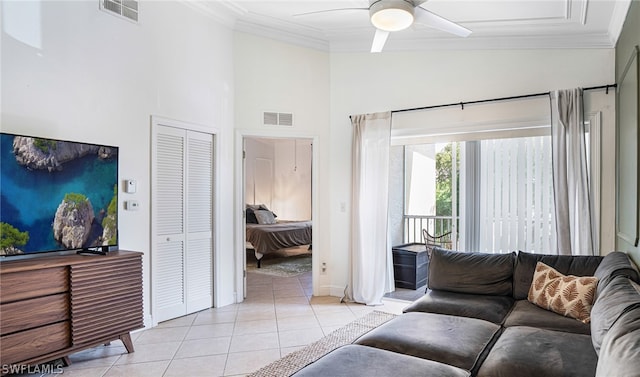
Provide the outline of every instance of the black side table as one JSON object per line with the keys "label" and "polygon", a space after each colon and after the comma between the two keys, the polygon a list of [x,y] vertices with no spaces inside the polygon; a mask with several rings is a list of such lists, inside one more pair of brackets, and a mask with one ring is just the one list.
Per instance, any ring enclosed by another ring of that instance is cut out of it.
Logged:
{"label": "black side table", "polygon": [[429,259],[425,244],[421,243],[410,243],[392,247],[394,270],[395,288],[405,288],[415,290],[427,284]]}

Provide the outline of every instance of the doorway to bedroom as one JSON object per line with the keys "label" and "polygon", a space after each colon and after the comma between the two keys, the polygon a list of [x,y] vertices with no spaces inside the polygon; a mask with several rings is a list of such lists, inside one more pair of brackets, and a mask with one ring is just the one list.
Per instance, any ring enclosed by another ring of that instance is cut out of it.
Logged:
{"label": "doorway to bedroom", "polygon": [[312,295],[312,157],[313,139],[298,138],[243,137],[244,161],[244,191],[245,261],[246,281],[245,296],[247,300],[263,299],[265,295],[290,300],[308,300]]}

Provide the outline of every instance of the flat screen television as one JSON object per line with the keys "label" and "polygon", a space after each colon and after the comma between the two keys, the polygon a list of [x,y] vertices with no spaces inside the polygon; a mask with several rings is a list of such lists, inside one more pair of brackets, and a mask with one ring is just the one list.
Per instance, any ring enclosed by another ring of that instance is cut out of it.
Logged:
{"label": "flat screen television", "polygon": [[118,244],[118,147],[52,139],[0,133],[0,260],[19,255],[35,255],[43,253],[88,250],[106,251],[116,249]]}

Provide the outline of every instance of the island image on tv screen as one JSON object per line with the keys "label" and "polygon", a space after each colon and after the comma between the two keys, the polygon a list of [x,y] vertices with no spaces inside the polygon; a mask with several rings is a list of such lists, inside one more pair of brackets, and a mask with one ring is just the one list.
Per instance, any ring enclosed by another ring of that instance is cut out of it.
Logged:
{"label": "island image on tv screen", "polygon": [[118,178],[118,148],[116,147],[0,133],[0,256],[8,256],[117,246]]}

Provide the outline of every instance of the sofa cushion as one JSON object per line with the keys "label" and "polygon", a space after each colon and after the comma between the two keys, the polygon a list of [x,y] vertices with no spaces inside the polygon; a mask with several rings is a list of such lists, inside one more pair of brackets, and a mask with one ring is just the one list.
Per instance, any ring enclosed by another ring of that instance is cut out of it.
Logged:
{"label": "sofa cushion", "polygon": [[571,376],[582,377],[594,376],[598,359],[588,335],[565,333],[529,327],[510,327],[505,330],[491,350],[478,372],[477,377],[542,377],[567,377]]}
{"label": "sofa cushion", "polygon": [[440,362],[473,372],[485,356],[501,329],[498,325],[482,320],[470,318],[430,313],[412,312],[402,315],[389,321],[359,338],[355,343]]}
{"label": "sofa cushion", "polygon": [[581,334],[590,334],[590,324],[586,324],[571,318],[563,316],[541,308],[533,304],[526,300],[518,300],[511,311],[506,318],[504,322],[504,327],[525,326],[558,331]]}
{"label": "sofa cushion", "polygon": [[514,303],[513,298],[506,296],[480,295],[441,291],[429,290],[426,294],[404,309],[404,312],[424,312],[444,314],[461,316],[481,319],[489,321],[497,324],[501,324]]}
{"label": "sofa cushion", "polygon": [[528,296],[529,301],[543,308],[565,316],[577,319],[585,323],[589,323],[591,310],[595,297],[598,279],[595,277],[578,277],[571,275],[564,275],[552,268],[541,262],[537,262],[536,268]]}
{"label": "sofa cushion", "polygon": [[513,297],[517,300],[527,299],[528,294],[533,278],[533,274],[538,261],[542,262],[565,275],[586,276],[594,276],[595,271],[603,258],[599,256],[579,256],[557,255],[534,254],[521,251],[518,253],[514,269],[513,286]]}
{"label": "sofa cushion", "polygon": [[321,377],[334,376],[355,377],[360,376],[364,377],[375,376],[383,377],[396,375],[420,377],[424,376],[439,377],[468,377],[470,373],[461,369],[448,365],[433,361],[387,351],[370,347],[355,345],[346,345],[331,352],[292,375],[298,377],[316,376]]}
{"label": "sofa cushion", "polygon": [[504,254],[470,253],[446,250],[441,248],[434,248],[430,257],[428,287],[433,290],[443,290],[453,292],[489,295],[501,295],[510,296],[512,291],[513,265],[516,253]]}
{"label": "sofa cushion", "polygon": [[619,276],[623,276],[631,279],[636,282],[640,282],[640,274],[637,268],[630,259],[628,255],[625,253],[617,251],[618,252],[612,252],[606,255],[596,270],[594,274],[599,280],[598,285],[598,294],[609,284],[614,277]]}
{"label": "sofa cushion", "polygon": [[599,293],[592,310],[591,333],[594,348],[598,354],[604,337],[611,327],[618,319],[623,314],[628,311],[640,306],[640,294],[633,286],[630,279],[623,276],[615,276],[605,288]]}
{"label": "sofa cushion", "polygon": [[615,376],[636,377],[640,376],[640,307],[633,307],[618,318],[618,319],[611,327],[604,337],[602,343],[600,350],[596,374],[597,377],[608,377]]}

